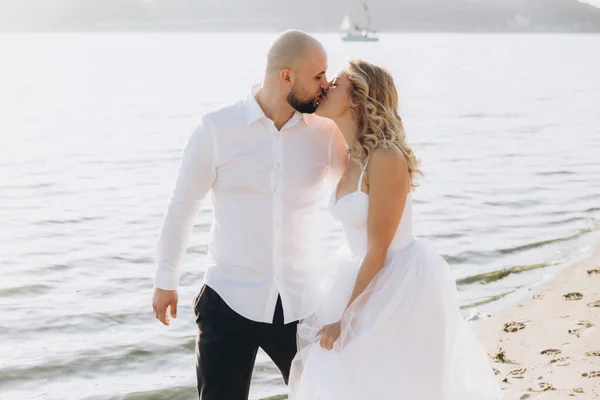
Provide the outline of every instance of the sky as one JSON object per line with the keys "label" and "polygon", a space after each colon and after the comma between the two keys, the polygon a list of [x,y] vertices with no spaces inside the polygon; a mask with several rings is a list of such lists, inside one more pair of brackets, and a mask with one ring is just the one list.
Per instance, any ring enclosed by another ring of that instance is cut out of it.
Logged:
{"label": "sky", "polygon": [[600,7],[600,0],[578,0],[582,2],[588,3],[597,7]]}

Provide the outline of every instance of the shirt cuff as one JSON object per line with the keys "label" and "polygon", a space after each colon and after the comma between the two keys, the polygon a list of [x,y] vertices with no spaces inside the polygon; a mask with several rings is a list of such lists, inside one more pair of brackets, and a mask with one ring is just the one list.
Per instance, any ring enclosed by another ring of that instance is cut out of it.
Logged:
{"label": "shirt cuff", "polygon": [[167,270],[162,269],[158,268],[155,275],[154,283],[154,287],[165,290],[177,290],[179,282],[179,271]]}

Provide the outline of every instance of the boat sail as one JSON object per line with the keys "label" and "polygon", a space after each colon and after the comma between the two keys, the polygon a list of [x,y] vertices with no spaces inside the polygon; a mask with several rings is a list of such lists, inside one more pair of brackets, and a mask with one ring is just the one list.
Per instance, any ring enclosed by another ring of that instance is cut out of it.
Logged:
{"label": "boat sail", "polygon": [[362,3],[363,13],[366,18],[367,22],[367,27],[362,27],[357,23],[353,23],[349,15],[347,13],[343,18],[341,26],[341,30],[345,32],[344,36],[341,38],[345,41],[365,41],[367,42],[378,41],[378,36],[377,38],[376,31],[372,28],[371,19],[367,5],[365,2]]}
{"label": "boat sail", "polygon": [[347,31],[351,29],[351,22],[350,18],[348,14],[345,14],[345,15],[340,28],[343,30],[341,31]]}

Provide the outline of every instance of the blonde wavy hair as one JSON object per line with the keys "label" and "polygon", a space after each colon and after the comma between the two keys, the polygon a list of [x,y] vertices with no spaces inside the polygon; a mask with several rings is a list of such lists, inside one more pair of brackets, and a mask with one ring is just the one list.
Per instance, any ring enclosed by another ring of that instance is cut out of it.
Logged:
{"label": "blonde wavy hair", "polygon": [[372,153],[379,147],[386,149],[396,146],[402,151],[407,162],[412,188],[418,186],[415,177],[423,175],[419,168],[420,162],[414,154],[410,146],[406,143],[405,132],[401,118],[398,113],[398,94],[392,76],[386,69],[362,60],[351,60],[346,71],[347,77],[350,83],[350,95],[354,104],[357,104],[356,113],[358,117],[358,131],[356,140],[350,150],[352,160],[359,165],[363,165]]}

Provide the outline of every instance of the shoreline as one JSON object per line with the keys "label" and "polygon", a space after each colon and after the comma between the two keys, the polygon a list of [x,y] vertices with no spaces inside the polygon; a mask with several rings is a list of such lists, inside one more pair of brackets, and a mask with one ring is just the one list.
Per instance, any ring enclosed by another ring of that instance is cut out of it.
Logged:
{"label": "shoreline", "polygon": [[498,310],[489,318],[472,322],[471,328],[489,355],[491,365],[495,370],[506,400],[582,398],[587,399],[600,398],[600,337],[598,333],[600,326],[600,243],[593,247],[592,254],[557,272],[551,279],[532,289],[517,301]]}

